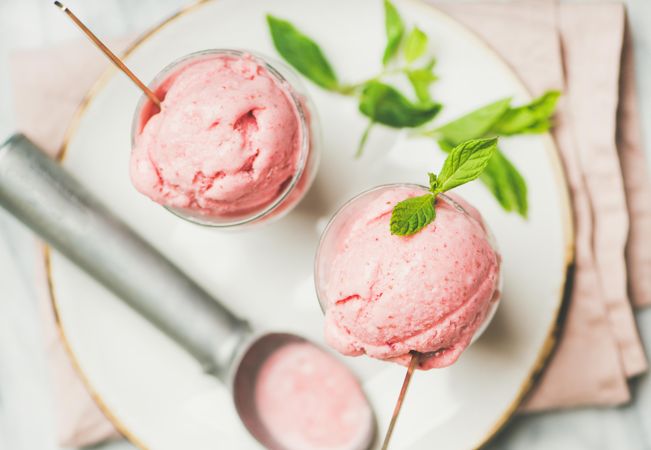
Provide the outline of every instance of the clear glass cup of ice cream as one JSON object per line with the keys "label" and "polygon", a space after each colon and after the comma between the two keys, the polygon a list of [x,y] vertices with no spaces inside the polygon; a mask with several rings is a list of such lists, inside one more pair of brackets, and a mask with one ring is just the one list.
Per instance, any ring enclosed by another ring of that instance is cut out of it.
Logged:
{"label": "clear glass cup of ice cream", "polygon": [[436,200],[436,218],[415,235],[397,236],[390,233],[391,212],[397,202],[429,192],[427,187],[413,184],[391,184],[370,189],[351,199],[336,212],[322,233],[315,260],[315,285],[319,302],[326,316],[325,335],[327,343],[344,355],[355,356],[365,354],[371,357],[408,365],[413,351],[420,353],[419,369],[443,368],[454,363],[464,350],[482,334],[494,315],[500,301],[501,281],[501,259],[492,234],[477,209],[455,194],[439,194]]}
{"label": "clear glass cup of ice cream", "polygon": [[241,50],[217,49],[192,53],[174,61],[162,70],[149,85],[161,101],[161,110],[143,94],[137,106],[132,123],[131,179],[137,190],[181,218],[200,225],[222,228],[233,228],[276,219],[289,212],[301,200],[313,181],[320,157],[320,130],[314,107],[298,75],[285,64],[255,53]]}

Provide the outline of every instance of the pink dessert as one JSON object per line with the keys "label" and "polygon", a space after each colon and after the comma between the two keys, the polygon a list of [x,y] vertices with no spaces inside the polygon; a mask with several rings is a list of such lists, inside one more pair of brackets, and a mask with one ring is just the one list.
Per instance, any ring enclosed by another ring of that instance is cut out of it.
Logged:
{"label": "pink dessert", "polygon": [[408,365],[411,350],[424,354],[420,361],[420,369],[440,368],[454,363],[471,341],[499,299],[498,285],[500,270],[500,257],[491,244],[489,234],[478,211],[459,197],[451,195],[437,199],[435,220],[418,233],[405,237],[391,235],[389,222],[394,205],[406,198],[425,194],[427,189],[416,186],[394,185],[370,191],[354,200],[338,214],[326,233],[319,254],[317,281],[319,296],[326,309],[326,341],[346,356],[366,354],[372,357]]}
{"label": "pink dessert", "polygon": [[292,343],[284,346],[274,352],[265,362],[260,371],[255,389],[255,399],[261,421],[278,445],[277,449],[290,450],[361,450],[372,430],[372,413],[357,380],[343,364],[316,346],[306,343]]}
{"label": "pink dessert", "polygon": [[302,164],[304,123],[288,84],[273,74],[256,58],[243,54],[215,51],[186,58],[161,75],[156,92],[163,99],[161,112],[146,104],[138,114],[131,160],[131,178],[135,187],[153,200],[182,214],[205,219],[235,219],[254,215],[263,211],[279,199],[293,182]]}

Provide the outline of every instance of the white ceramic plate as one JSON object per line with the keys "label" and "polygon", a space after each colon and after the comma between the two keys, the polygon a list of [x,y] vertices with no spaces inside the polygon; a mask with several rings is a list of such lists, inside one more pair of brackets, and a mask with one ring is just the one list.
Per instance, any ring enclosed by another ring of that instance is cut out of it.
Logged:
{"label": "white ceramic plate", "polygon": [[[326,93],[308,83],[322,122],[325,148],[316,184],[296,210],[277,223],[240,233],[220,232],[183,222],[136,192],[128,178],[131,115],[140,94],[124,76],[111,73],[104,78],[71,132],[63,164],[124,219],[241,316],[249,318],[256,327],[297,332],[321,342],[322,318],[313,287],[313,258],[321,228],[339,205],[359,191],[387,182],[426,182],[426,170],[439,168],[443,158],[434,143],[386,130],[376,129],[362,161],[351,158],[365,124],[353,101]],[[495,233],[503,254],[505,285],[503,302],[488,332],[451,368],[416,373],[394,437],[392,449],[467,449],[482,445],[506,422],[530,385],[550,349],[571,254],[571,232],[564,181],[552,141],[547,135],[509,139],[502,147],[527,178],[530,190],[530,219],[505,214],[479,182],[462,188],[460,192],[478,206]],[[227,391],[215,380],[206,376],[184,352],[56,252],[50,257],[52,292],[62,331],[78,367],[105,411],[125,434],[142,447],[156,450],[251,449],[259,447],[239,422]],[[381,0],[331,1],[278,0],[222,0],[196,5],[155,30],[131,52],[127,62],[146,81],[171,60],[187,53],[208,48],[249,48],[275,57],[264,19],[267,12],[292,20],[322,44],[342,79],[353,81],[367,78],[378,70],[384,39]],[[437,59],[440,79],[435,88],[436,97],[445,104],[442,121],[501,97],[512,96],[521,103],[530,97],[504,62],[469,31],[432,7],[414,0],[397,2],[405,18],[428,32]],[[362,357],[345,360],[361,377],[378,415],[380,431],[386,427],[405,369]]]}

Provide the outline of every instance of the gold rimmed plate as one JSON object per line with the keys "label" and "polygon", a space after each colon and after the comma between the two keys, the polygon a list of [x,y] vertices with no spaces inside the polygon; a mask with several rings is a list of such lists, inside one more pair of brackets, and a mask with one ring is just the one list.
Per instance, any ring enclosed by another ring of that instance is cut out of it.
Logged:
{"label": "gold rimmed plate", "polygon": [[[322,319],[312,282],[312,263],[321,228],[337,207],[355,194],[376,185],[394,182],[424,183],[426,171],[439,167],[443,159],[434,142],[379,128],[374,131],[361,161],[353,158],[358,139],[366,125],[352,100],[329,94],[308,83],[322,123],[324,147],[322,163],[315,185],[297,209],[279,222],[238,233],[222,233],[183,222],[137,193],[129,181],[130,122],[139,94],[126,78],[111,71],[93,91],[70,131],[62,163],[126,221],[219,298],[259,328],[293,331],[322,342]],[[501,428],[516,409],[551,350],[573,246],[567,189],[553,142],[548,135],[511,138],[502,147],[526,177],[529,187],[530,214],[527,220],[504,213],[480,183],[465,186],[459,191],[480,209],[495,233],[504,261],[504,295],[499,311],[485,335],[450,368],[416,374],[393,440],[392,449],[428,449],[432,448],[467,449],[481,446]],[[258,449],[239,422],[228,393],[217,381],[204,375],[191,358],[59,254],[52,252],[49,259],[51,292],[60,327],[77,368],[113,422],[140,447],[154,450],[203,449]],[[291,20],[321,43],[342,79],[353,81],[367,78],[379,69],[384,39],[382,3],[378,0],[307,2],[299,0],[220,0],[203,2],[170,19],[148,34],[129,52],[128,63],[137,74],[147,81],[171,60],[191,52],[211,48],[245,48],[276,57],[265,25],[266,12]],[[445,105],[441,121],[502,97],[511,96],[519,103],[531,98],[506,64],[470,31],[432,7],[416,0],[396,2],[406,20],[417,24],[430,35],[431,49],[437,55],[440,80],[435,87],[435,96]],[[364,358],[345,358],[346,363],[360,375],[378,416],[380,430],[386,427],[404,371],[401,367]]]}

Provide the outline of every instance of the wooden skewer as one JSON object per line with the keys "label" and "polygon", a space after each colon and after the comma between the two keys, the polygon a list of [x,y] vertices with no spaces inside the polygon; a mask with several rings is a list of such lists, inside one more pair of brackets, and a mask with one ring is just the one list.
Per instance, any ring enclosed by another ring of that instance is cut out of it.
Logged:
{"label": "wooden skewer", "polygon": [[387,450],[399,414],[409,385],[413,374],[420,359],[420,353],[413,351],[411,352],[411,359],[402,386],[397,402],[395,406],[391,420],[382,445],[382,450]]}
{"label": "wooden skewer", "polygon": [[161,100],[127,67],[121,59],[117,56],[87,27],[84,24],[71,10],[59,1],[54,1],[54,4],[64,12],[81,30],[111,61],[133,81],[156,106],[161,107]]}

